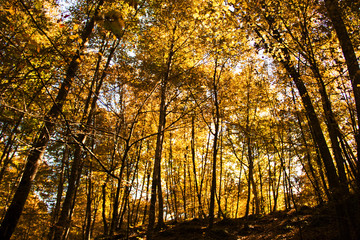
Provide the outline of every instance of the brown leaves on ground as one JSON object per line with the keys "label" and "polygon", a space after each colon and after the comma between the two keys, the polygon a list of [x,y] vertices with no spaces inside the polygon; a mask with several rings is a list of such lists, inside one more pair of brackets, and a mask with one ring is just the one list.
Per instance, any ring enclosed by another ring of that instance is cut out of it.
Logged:
{"label": "brown leaves on ground", "polygon": [[[297,211],[293,209],[288,211],[280,211],[267,215],[251,215],[247,219],[243,218],[218,220],[214,225],[212,230],[207,229],[207,220],[194,219],[179,223],[168,223],[166,228],[156,233],[153,237],[154,240],[255,240],[259,239],[264,240],[289,239],[294,240],[333,240],[337,239],[337,226],[335,216],[335,212],[330,207],[318,207],[314,208],[306,207],[302,207]],[[145,230],[137,229],[136,233],[129,233],[128,238],[119,235],[109,239],[146,239]]]}

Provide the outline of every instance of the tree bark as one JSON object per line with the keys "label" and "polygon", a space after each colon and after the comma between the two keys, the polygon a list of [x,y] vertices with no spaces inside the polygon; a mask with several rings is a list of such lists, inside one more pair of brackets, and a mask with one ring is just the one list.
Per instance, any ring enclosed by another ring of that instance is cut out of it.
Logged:
{"label": "tree bark", "polygon": [[213,84],[214,103],[215,107],[214,124],[215,130],[214,128],[213,137],[214,137],[213,144],[213,153],[212,172],[211,191],[210,196],[209,217],[209,224],[208,229],[212,229],[214,222],[214,217],[215,199],[216,187],[216,183],[217,173],[216,175],[218,144],[218,139],[220,120],[220,109],[218,97],[217,74],[217,58],[215,61],[215,67],[212,86]]}
{"label": "tree bark", "polygon": [[106,215],[106,184],[105,182],[102,186],[102,214],[103,226],[104,230],[103,231],[104,235],[107,235],[109,233],[109,229],[107,220]]}
{"label": "tree bark", "polygon": [[88,177],[87,188],[87,194],[86,211],[84,225],[84,240],[90,240],[91,238],[91,233],[92,213],[93,192],[92,173],[92,164],[90,163],[89,171],[88,174],[87,179]]}
{"label": "tree bark", "polygon": [[184,156],[183,169],[184,167],[183,178],[183,204],[184,216],[184,220],[188,219],[187,218],[187,182],[186,178],[187,174],[186,168],[187,162],[187,155],[185,152]]}
{"label": "tree bark", "polygon": [[[159,121],[157,137],[154,166],[152,178],[151,198],[150,203],[149,215],[149,219],[148,232],[150,232],[153,230],[155,223],[155,208],[157,197],[161,197],[161,193],[158,192],[161,191],[160,181],[161,183],[161,160],[163,140],[164,136],[164,132],[166,117],[166,107],[165,103],[166,93],[166,81],[162,80],[161,89],[161,99],[160,106]],[[163,224],[163,219],[161,215],[158,218],[158,224]]]}
{"label": "tree bark", "polygon": [[154,165],[152,179],[152,183],[150,205],[149,213],[148,236],[151,240],[152,233],[154,229],[155,221],[155,208],[157,197],[159,198],[159,210],[157,227],[161,229],[165,226],[163,218],[163,200],[161,186],[161,163],[163,143],[164,137],[164,133],[166,121],[166,96],[167,86],[170,75],[173,55],[174,55],[174,47],[176,27],[174,27],[170,44],[168,56],[166,63],[166,68],[163,76],[160,82],[160,100],[159,119],[157,137],[155,154],[154,161]]}
{"label": "tree bark", "polygon": [[[82,122],[86,125],[82,132],[86,132],[85,133],[79,134],[76,138],[77,144],[75,148],[74,158],[72,163],[70,177],[68,182],[68,186],[65,198],[62,206],[62,210],[58,221],[56,225],[54,234],[51,239],[56,240],[66,239],[66,233],[65,229],[69,228],[71,215],[73,204],[75,200],[75,194],[77,190],[77,181],[81,175],[82,166],[81,162],[82,158],[82,145],[86,143],[87,138],[87,134],[84,134],[88,132],[87,128],[91,125],[96,107],[96,105],[103,82],[106,76],[106,71],[109,65],[111,60],[117,44],[115,44],[110,51],[106,64],[104,68],[103,73],[96,87],[93,98],[92,95],[93,95],[92,90],[89,93],[84,109],[84,113]],[[96,76],[98,72],[96,72],[93,81],[94,84],[98,80]]]}
{"label": "tree bark", "polygon": [[282,50],[286,58],[280,61],[291,76],[300,94],[305,109],[309,120],[309,124],[311,128],[325,168],[327,177],[329,184],[332,200],[336,201],[335,202],[335,206],[337,214],[340,233],[342,239],[351,239],[348,219],[347,212],[347,207],[344,205],[343,198],[346,197],[346,189],[340,184],[341,182],[337,174],[335,166],[324,136],[322,131],[321,126],[316,114],[309,95],[305,86],[299,74],[291,63],[289,55],[287,49],[282,48]]}
{"label": "tree bark", "polygon": [[70,148],[68,144],[68,142],[66,139],[65,143],[65,147],[61,164],[61,168],[59,174],[59,184],[58,182],[56,201],[52,214],[51,225],[48,237],[50,239],[54,232],[56,222],[57,222],[60,211],[61,204],[64,187],[64,183],[65,181],[64,177],[65,173],[65,164],[68,164],[68,161],[70,153]]}
{"label": "tree bark", "polygon": [[203,211],[201,199],[201,193],[200,193],[198,184],[197,179],[196,161],[195,150],[195,117],[193,114],[191,122],[192,125],[191,129],[191,147],[192,163],[193,171],[195,186],[195,190],[199,206],[199,215],[200,217],[204,217],[205,215]]}
{"label": "tree bark", "polygon": [[357,161],[358,173],[360,173],[360,126],[360,68],[359,63],[356,56],[353,44],[351,41],[349,34],[344,23],[342,13],[342,9],[338,5],[338,0],[324,0],[328,15],[331,20],[341,46],[348,70],[353,90],[355,101],[356,106],[358,123],[357,130],[355,134],[355,138],[357,145],[358,160]]}

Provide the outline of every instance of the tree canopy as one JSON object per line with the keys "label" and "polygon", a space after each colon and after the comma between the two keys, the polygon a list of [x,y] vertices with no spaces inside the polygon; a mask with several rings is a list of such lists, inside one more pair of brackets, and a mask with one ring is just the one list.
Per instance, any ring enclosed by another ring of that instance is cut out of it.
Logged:
{"label": "tree canopy", "polygon": [[128,239],[131,228],[145,226],[148,240],[168,225],[169,221],[178,222],[197,218],[206,220],[210,230],[216,220],[264,215],[278,211],[329,203],[334,205],[339,239],[358,239],[360,214],[359,198],[360,176],[360,19],[360,2],[348,0],[214,0],[210,1],[198,0],[90,0],[86,1],[48,0],[10,0],[0,2],[0,193],[1,239],[90,239],[114,236],[121,233]]}

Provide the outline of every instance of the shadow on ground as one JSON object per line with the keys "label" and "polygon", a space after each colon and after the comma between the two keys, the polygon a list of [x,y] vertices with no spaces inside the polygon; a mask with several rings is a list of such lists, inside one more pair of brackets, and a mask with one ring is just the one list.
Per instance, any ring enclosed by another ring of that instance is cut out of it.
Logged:
{"label": "shadow on ground", "polygon": [[[210,230],[207,229],[207,221],[200,219],[194,219],[178,223],[167,223],[167,228],[155,233],[153,237],[154,240],[259,240],[257,239],[266,240],[286,239],[295,240],[336,240],[338,235],[335,214],[332,208],[322,206],[314,208],[307,207],[303,207],[298,210],[282,211],[277,212],[267,215],[252,215],[247,218],[229,219],[224,219],[216,221],[213,228]],[[116,236],[96,238],[100,240],[127,239],[133,240],[138,239],[146,239],[145,231],[142,227],[130,230],[127,235],[121,234]]]}

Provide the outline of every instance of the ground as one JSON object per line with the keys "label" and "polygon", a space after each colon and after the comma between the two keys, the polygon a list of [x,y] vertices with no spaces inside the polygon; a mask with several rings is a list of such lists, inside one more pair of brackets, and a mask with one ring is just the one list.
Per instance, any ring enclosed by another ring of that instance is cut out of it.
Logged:
{"label": "ground", "polygon": [[[297,240],[337,240],[337,225],[333,209],[328,206],[320,206],[315,208],[303,207],[297,210],[281,211],[266,215],[252,215],[247,218],[227,219],[217,220],[211,230],[207,230],[207,223],[205,220],[197,219],[188,220],[181,223],[167,223],[167,228],[160,231],[153,236],[153,240],[253,240],[257,239],[266,240],[286,239]],[[129,232],[127,237],[123,234],[115,236],[111,238],[100,238],[103,239],[146,239],[145,234],[145,230],[141,228],[136,228]]]}

